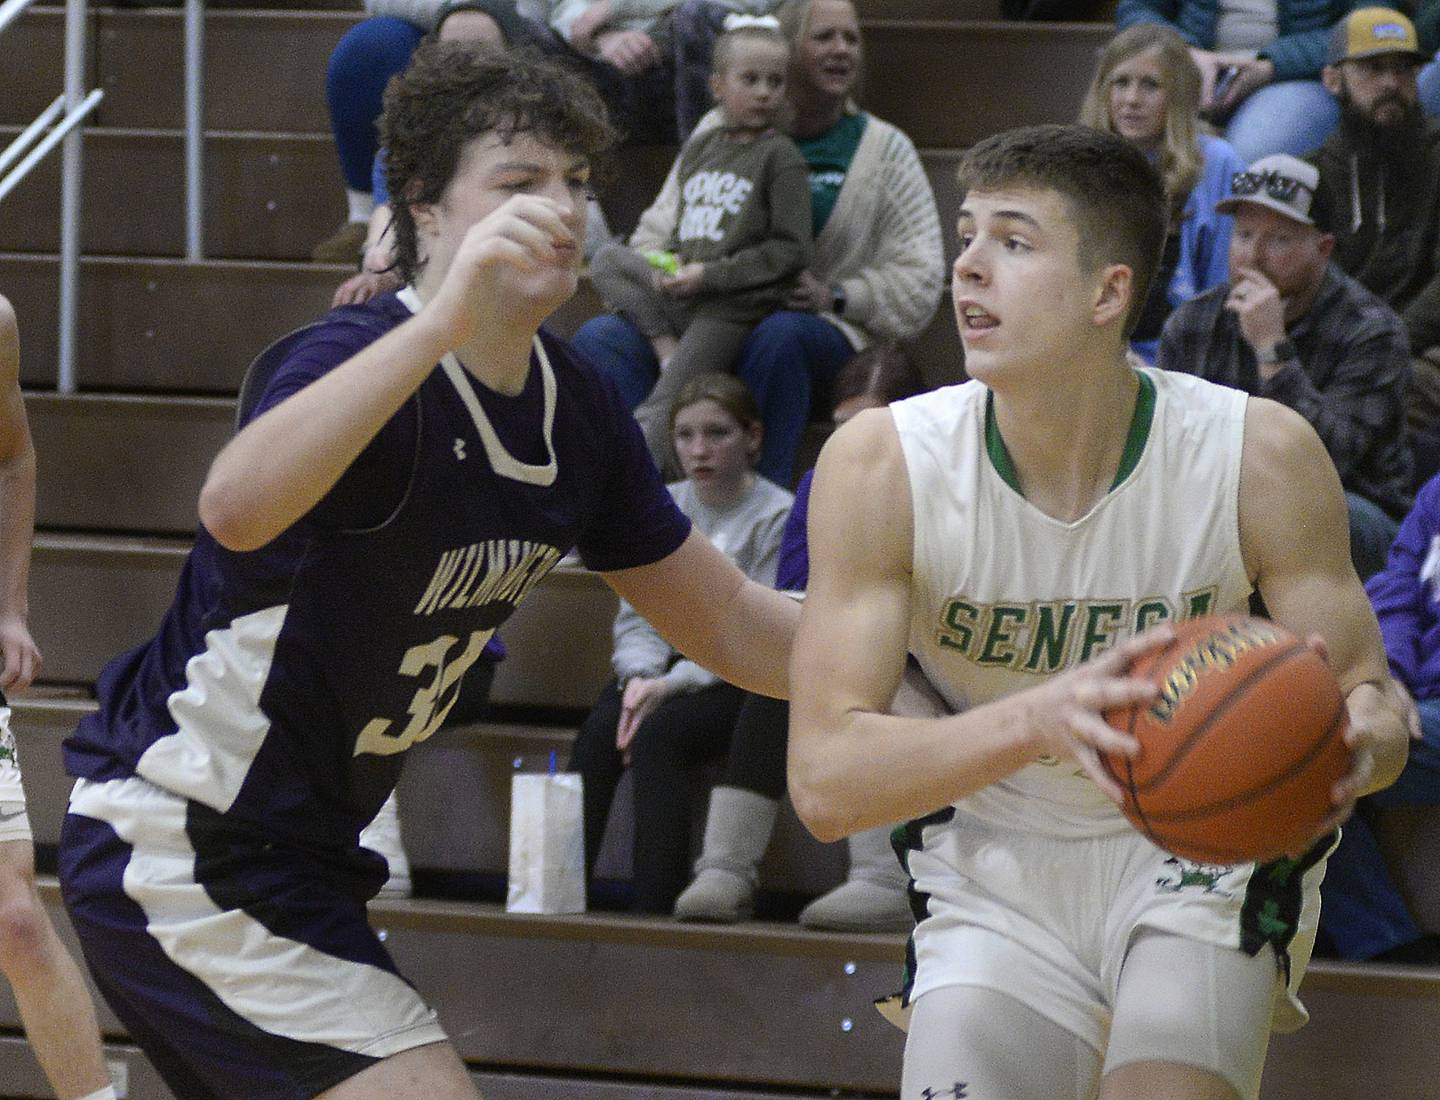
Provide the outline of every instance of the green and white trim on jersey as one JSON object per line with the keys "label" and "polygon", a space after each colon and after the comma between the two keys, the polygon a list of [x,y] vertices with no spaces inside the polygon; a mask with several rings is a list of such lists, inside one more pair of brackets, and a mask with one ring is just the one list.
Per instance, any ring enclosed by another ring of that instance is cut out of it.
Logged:
{"label": "green and white trim on jersey", "polygon": [[[1078,665],[1157,621],[1246,608],[1251,589],[1240,550],[1238,508],[1239,476],[1246,395],[1186,376],[1138,370],[1137,399],[1113,488],[1083,516],[1069,523],[1045,514],[1024,497],[994,418],[992,393],[977,381],[940,390],[891,405],[906,464],[915,515],[909,650],[952,708],[959,709],[1010,694]],[[1122,815],[1079,769],[1050,760],[1036,762],[963,801],[966,811],[1016,828],[1062,836],[1100,835],[1129,829]]]}
{"label": "green and white trim on jersey", "polygon": [[[954,711],[1014,693],[1078,665],[1158,621],[1247,609],[1251,587],[1240,548],[1239,489],[1247,395],[1187,376],[1142,369],[1123,455],[1110,490],[1083,517],[1064,522],[1041,511],[1025,498],[995,418],[991,391],[974,381],[891,405],[906,464],[915,517],[909,649]],[[1257,955],[1268,942],[1278,959],[1276,1024],[1283,1029],[1304,1020],[1293,986],[1309,958],[1327,842],[1299,861],[1215,867],[1179,862],[1138,834],[1078,766],[1046,758],[896,832],[896,847],[909,871],[918,926],[907,956],[910,979],[896,1009],[930,988],[948,984],[984,985],[1012,992],[1101,1050],[1109,995],[1132,932],[1144,926]]]}

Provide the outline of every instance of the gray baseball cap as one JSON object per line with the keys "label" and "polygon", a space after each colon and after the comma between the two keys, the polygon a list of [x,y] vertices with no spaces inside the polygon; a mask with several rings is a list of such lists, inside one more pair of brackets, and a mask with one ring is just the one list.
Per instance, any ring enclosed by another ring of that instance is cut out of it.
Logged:
{"label": "gray baseball cap", "polygon": [[1306,225],[1317,226],[1313,209],[1320,174],[1315,166],[1287,154],[1273,154],[1256,161],[1247,170],[1235,174],[1232,180],[1230,196],[1216,203],[1215,210],[1220,213],[1233,213],[1241,204],[1248,203],[1264,206],[1290,219]]}

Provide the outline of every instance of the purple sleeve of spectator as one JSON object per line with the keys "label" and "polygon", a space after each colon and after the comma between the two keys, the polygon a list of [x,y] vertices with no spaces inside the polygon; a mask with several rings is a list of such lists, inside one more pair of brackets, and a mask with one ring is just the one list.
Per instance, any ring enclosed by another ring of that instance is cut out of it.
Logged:
{"label": "purple sleeve of spectator", "polygon": [[1440,531],[1440,478],[1434,478],[1422,489],[1412,510],[1402,523],[1390,553],[1386,568],[1370,578],[1365,587],[1379,622],[1387,656],[1393,673],[1413,692],[1422,687],[1426,637],[1437,625],[1431,585],[1422,574]]}
{"label": "purple sleeve of spectator", "polygon": [[808,586],[808,547],[807,526],[808,504],[814,473],[813,469],[805,473],[796,487],[794,502],[784,528],[776,578],[776,588],[785,591],[802,591]]}

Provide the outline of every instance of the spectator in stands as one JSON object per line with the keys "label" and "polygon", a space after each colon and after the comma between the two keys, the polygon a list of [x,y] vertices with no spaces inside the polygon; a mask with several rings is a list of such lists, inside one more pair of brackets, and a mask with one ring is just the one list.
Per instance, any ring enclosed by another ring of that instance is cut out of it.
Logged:
{"label": "spectator in stands", "polygon": [[[861,75],[862,54],[858,20],[852,0],[785,0],[776,13],[795,50],[788,94],[794,113],[791,132],[810,169],[814,262],[797,280],[783,309],[761,320],[742,351],[736,370],[757,397],[766,427],[759,473],[783,485],[793,482],[795,458],[813,403],[828,408],[831,383],[842,366],[859,350],[877,339],[907,340],[916,337],[929,322],[938,303],[945,276],[939,221],[933,193],[913,144],[899,129],[857,108],[851,97]],[[590,320],[576,336],[576,346],[616,380],[628,404],[638,406],[658,376],[658,360],[642,333],[626,319],[612,315]],[[633,249],[663,249],[677,225],[680,195],[673,173],[629,240]],[[718,125],[719,113],[713,110],[700,125]]]}
{"label": "spectator in stands", "polygon": [[1440,51],[1440,14],[1440,0],[1419,0],[1415,5],[1405,4],[1407,10],[1412,11],[1421,51],[1427,60],[1418,74],[1420,102],[1424,113],[1430,116],[1440,116]]}
{"label": "spectator in stands", "polygon": [[1440,802],[1440,479],[1432,479],[1422,488],[1411,511],[1403,521],[1384,570],[1372,576],[1365,587],[1378,617],[1391,673],[1417,700],[1422,738],[1411,744],[1407,765],[1394,785],[1361,799],[1343,829],[1340,844],[1330,857],[1321,890],[1320,934],[1327,947],[1342,958],[1410,962],[1440,962],[1440,941],[1422,934],[1387,867],[1372,828],[1376,811],[1399,806],[1433,806]]}
{"label": "spectator in stands", "polygon": [[[384,150],[380,148],[374,155],[371,172],[372,210],[361,249],[359,271],[342,282],[332,298],[332,306],[360,304],[381,293],[398,289],[401,285],[394,240]],[[532,39],[524,24],[506,7],[498,6],[497,0],[448,0],[437,16],[432,37],[439,40],[491,44],[503,49],[514,43],[522,44]],[[588,199],[584,256],[588,262],[601,245],[612,239],[602,210],[593,195]],[[498,41],[494,32],[497,24],[491,16],[493,10],[503,17]]]}
{"label": "spectator in stands", "polygon": [[491,634],[571,547],[676,647],[747,689],[784,693],[795,603],[748,578],[675,507],[614,389],[540,324],[576,291],[590,161],[612,138],[598,94],[571,71],[528,54],[427,43],[388,90],[382,123],[405,290],[335,312],[278,344],[256,369],[252,413],[213,462],[199,500],[201,528],[156,637],[108,664],[97,680],[98,707],[64,743],[66,767],[77,778],[60,843],[59,875],[70,920],[111,1006],[178,1098],[304,1097],[474,1099],[479,1093],[432,1010],[400,974],[365,911],[384,870],[356,841],[395,783],[407,750],[440,727]]}
{"label": "spectator in stands", "polygon": [[1320,145],[1338,121],[1338,109],[1320,81],[1329,29],[1350,10],[1353,0],[1118,0],[1117,27],[1122,30],[1143,22],[1162,22],[1175,28],[1189,45],[1201,75],[1201,108],[1214,120],[1224,124],[1224,135],[1246,164],[1277,151],[1301,156]]}
{"label": "spectator in stands", "polygon": [[[641,912],[669,914],[688,877],[692,812],[700,796],[700,771],[706,764],[725,760],[745,693],[682,656],[628,605],[623,602],[615,622],[614,679],[605,689],[577,735],[569,767],[583,776],[587,879],[593,870],[618,784],[628,764],[633,774],[635,816],[633,861],[636,908]],[[754,581],[773,585],[782,533],[793,497],[754,471],[762,434],[759,410],[745,385],[733,376],[713,373],[694,378],[681,389],[671,410],[670,431],[684,478],[668,487],[678,507]],[[760,761],[739,761],[739,766],[759,771]]]}
{"label": "spectator in stands", "polygon": [[[36,889],[33,846],[9,705],[0,694],[0,968],[11,987],[27,1039],[55,1094],[65,1100],[117,1100],[104,1061],[95,1012],[78,966],[60,940]],[[41,656],[28,628],[28,578],[35,511],[35,456],[21,393],[18,327],[11,303],[0,295],[0,661],[0,691],[23,692],[40,669]]]}
{"label": "spectator in stands", "polygon": [[1409,337],[1412,373],[1407,402],[1407,421],[1412,434],[1440,422],[1440,125],[1426,119],[1419,106],[1416,72],[1423,59],[1413,24],[1400,12],[1384,8],[1364,8],[1353,13],[1335,27],[1323,78],[1341,108],[1341,126],[1310,159],[1319,170],[1319,186],[1334,213],[1335,263],[1399,312]]}
{"label": "spectator in stands", "polygon": [[[711,794],[701,855],[695,865],[695,878],[675,902],[675,916],[681,920],[734,924],[752,914],[759,880],[758,868],[767,848],[785,789],[789,707],[784,701],[747,693],[740,709],[723,776]],[[859,832],[848,838],[849,868],[846,881],[803,909],[799,921],[808,927],[852,931],[908,931],[914,923],[907,896],[907,878],[890,844],[888,826]],[[926,384],[909,356],[894,343],[872,345],[854,356],[835,378],[833,419],[837,427],[864,409],[882,406],[923,391]],[[783,591],[803,592],[808,581],[809,563],[806,518],[813,469],[802,476],[783,532],[775,583]]]}
{"label": "spectator in stands", "polygon": [[1147,363],[1154,360],[1161,327],[1173,307],[1227,280],[1231,217],[1215,211],[1215,203],[1229,195],[1231,178],[1245,166],[1226,141],[1199,131],[1199,114],[1200,74],[1180,34],[1162,23],[1139,23],[1118,34],[1106,45],[1078,117],[1082,124],[1116,133],[1144,151],[1160,172],[1171,200],[1170,225],[1161,264],[1131,339],[1131,346]]}
{"label": "spectator in stands", "polygon": [[1261,159],[1233,180],[1233,196],[1218,205],[1234,215],[1229,282],[1175,309],[1163,330],[1157,362],[1163,368],[1184,371],[1288,405],[1312,424],[1335,462],[1349,504],[1354,562],[1363,580],[1379,569],[1410,499],[1412,459],[1404,435],[1403,401],[1409,374],[1409,344],[1400,320],[1386,304],[1331,263],[1333,217],[1313,166],[1283,153]]}
{"label": "spectator in stands", "polygon": [[789,137],[775,127],[785,106],[784,89],[791,49],[774,18],[731,15],[715,47],[712,86],[723,116],[722,124],[698,132],[682,149],[673,169],[681,192],[681,213],[667,249],[643,255],[618,242],[604,247],[594,256],[589,274],[608,306],[629,318],[649,340],[661,368],[655,386],[635,412],[657,464],[663,465],[672,452],[670,421],[676,395],[687,382],[702,373],[729,371],[756,322],[782,304],[796,275],[808,266],[811,246],[811,217],[807,166]]}
{"label": "spectator in stands", "polygon": [[[346,190],[347,219],[332,235],[314,247],[311,257],[317,261],[353,264],[361,257],[375,204],[372,191],[372,170],[379,143],[376,125],[381,113],[383,92],[390,79],[405,68],[416,46],[450,9],[442,0],[366,0],[367,17],[344,34],[331,54],[326,75],[326,95]],[[503,46],[526,38],[528,23],[518,14],[516,0],[465,0],[463,21],[467,37]],[[522,0],[528,9],[546,0]]]}

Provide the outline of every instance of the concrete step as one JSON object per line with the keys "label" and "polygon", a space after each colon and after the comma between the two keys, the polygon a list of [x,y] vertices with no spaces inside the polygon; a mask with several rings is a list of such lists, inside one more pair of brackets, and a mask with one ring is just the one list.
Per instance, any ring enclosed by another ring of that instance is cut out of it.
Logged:
{"label": "concrete step", "polygon": [[[994,130],[1031,121],[1072,120],[1095,62],[1095,50],[1114,30],[1109,23],[1042,23],[997,21],[991,0],[906,0],[898,5],[875,4],[862,25],[868,61],[861,104],[909,131],[918,144],[941,147],[965,145]],[[324,94],[324,73],[333,46],[360,17],[357,12],[215,11],[207,15],[204,125],[207,129],[329,134],[330,125]],[[107,91],[92,124],[121,129],[178,128],[183,124],[181,12],[171,9],[119,10],[101,8],[92,14],[91,84]],[[59,9],[36,9],[21,19],[22,44],[35,63],[23,73],[0,74],[0,124],[25,125],[61,89],[60,66],[63,15]],[[289,89],[288,95],[254,96],[255,87]]]}
{"label": "concrete step", "polygon": [[[205,74],[204,125],[209,129],[330,132],[324,85],[328,56],[344,33],[364,16],[352,7],[347,11],[214,10],[205,17]],[[89,13],[87,83],[107,93],[87,125],[126,128],[183,126],[183,13],[177,8],[114,9],[93,7]],[[22,72],[0,73],[0,123],[25,125],[63,89],[63,8],[33,7],[15,24],[14,55],[28,58]],[[267,89],[285,94],[254,94],[257,88]]]}
{"label": "concrete step", "polygon": [[[898,1084],[902,1036],[874,1013],[870,1000],[891,990],[900,979],[903,937],[818,934],[786,926],[753,924],[718,929],[623,916],[530,917],[470,903],[375,902],[371,914],[402,970],[436,1006],[456,1045],[470,1064],[506,1078],[543,1076],[564,1095],[596,1100],[700,1100],[722,1094],[735,1100],[816,1092],[857,1097],[893,1097]],[[1311,1100],[1315,1097],[1433,1100],[1440,1055],[1422,1038],[1440,1026],[1440,971],[1319,962],[1312,965],[1303,989],[1313,1017],[1307,1028],[1273,1040],[1260,1100]],[[74,950],[54,883],[46,878],[41,893]],[[0,986],[0,1027],[19,1025],[8,990]],[[579,1079],[600,1082],[612,1091],[571,1092],[562,1082]],[[124,1032],[102,1006],[102,1029],[114,1041]],[[539,1097],[545,1092],[496,1090],[486,1096]]]}
{"label": "concrete step", "polygon": [[866,24],[867,72],[877,77],[865,83],[862,106],[903,129],[920,148],[963,148],[1008,127],[1074,121],[1103,45],[1115,31],[1107,24],[910,22],[883,19]]}
{"label": "concrete step", "polygon": [[[36,536],[31,572],[30,599],[32,632],[45,657],[41,683],[90,685],[111,657],[152,637],[170,601],[189,546],[185,539],[44,532]],[[492,701],[506,706],[587,709],[610,677],[611,628],[618,601],[599,576],[577,567],[561,566],[549,573],[500,631],[511,654],[498,670],[492,690]]]}
{"label": "concrete step", "polygon": [[[217,260],[194,263],[176,259],[91,256],[82,259],[77,314],[77,374],[82,391],[234,396],[252,358],[277,338],[325,314],[335,290],[350,271],[334,265]],[[0,253],[0,289],[11,301],[21,324],[22,384],[39,389],[55,387],[58,346],[58,259],[52,254]],[[566,337],[604,307],[584,279],[579,292],[548,321],[553,329]]]}
{"label": "concrete step", "polygon": [[[503,880],[508,870],[511,777],[516,774],[547,772],[552,752],[562,769],[569,758],[576,725],[546,725],[484,720],[448,727],[410,751],[397,789],[405,848],[413,869],[458,884],[453,889],[470,890],[468,883]],[[32,826],[37,844],[56,845],[73,780],[64,774],[60,743],[97,704],[79,693],[61,697],[52,692],[13,699],[12,724],[18,739]],[[844,845],[823,845],[808,834],[786,805],[761,871],[761,886],[769,892],[816,897],[844,880]],[[630,879],[633,844],[633,805],[628,780],[618,794],[609,831],[596,863],[599,878],[621,881]],[[703,831],[703,806],[697,806],[696,842]]]}
{"label": "concrete step", "polygon": [[[801,1100],[814,1094],[794,1091],[737,1091],[733,1089],[666,1085],[647,1081],[597,1080],[519,1072],[500,1072],[472,1068],[469,1077],[486,1100],[553,1100],[559,1094],[570,1100]],[[22,1033],[0,1034],[0,1100],[44,1100],[53,1096]],[[139,1048],[124,1042],[106,1043],[105,1053],[112,1076],[121,1084],[117,1092],[121,1100],[173,1100],[173,1096]]]}
{"label": "concrete step", "polygon": [[[271,260],[308,259],[311,247],[344,220],[343,194],[332,139],[322,134],[210,132],[205,141],[203,232],[207,257]],[[81,247],[86,254],[178,257],[184,254],[184,153],[180,131],[95,129],[84,132]],[[48,157],[7,197],[5,217],[0,223],[0,250],[51,252],[58,251],[60,157]],[[18,127],[0,127],[0,145],[18,134]]]}
{"label": "concrete step", "polygon": [[26,395],[27,412],[38,456],[37,524],[42,527],[97,531],[193,535],[197,524],[196,501],[211,460],[233,433],[234,401],[228,398],[32,393]]}
{"label": "concrete step", "polygon": [[[322,315],[346,270],[330,265],[213,260],[192,264],[182,260],[92,256],[82,261],[77,340],[77,375],[80,388],[86,391],[234,396],[250,360],[274,339]],[[52,254],[0,253],[0,289],[13,303],[22,328],[22,383],[37,390],[55,387],[58,344],[58,262]],[[915,343],[914,353],[924,375],[936,386],[963,378],[963,356],[948,298],[943,298],[932,323]],[[952,255],[958,194],[954,179],[955,152],[928,154],[924,160],[937,196],[948,255]],[[584,278],[577,293],[548,322],[554,332],[568,337],[605,307]]]}

